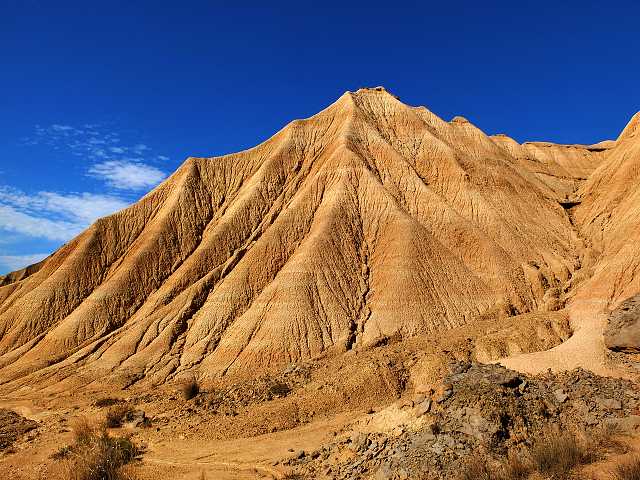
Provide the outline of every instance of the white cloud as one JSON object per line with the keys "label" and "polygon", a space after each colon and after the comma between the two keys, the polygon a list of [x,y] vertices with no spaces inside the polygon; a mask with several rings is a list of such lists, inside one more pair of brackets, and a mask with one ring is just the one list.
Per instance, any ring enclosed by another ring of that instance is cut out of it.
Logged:
{"label": "white cloud", "polygon": [[14,271],[19,270],[33,264],[37,263],[45,258],[50,254],[46,253],[35,253],[37,254],[17,255],[0,255],[0,265],[4,266],[9,271]]}
{"label": "white cloud", "polygon": [[79,224],[62,220],[52,220],[22,212],[13,207],[5,205],[0,205],[0,229],[23,234],[27,236],[45,238],[50,240],[65,241],[80,233],[82,228]]}
{"label": "white cloud", "polygon": [[159,169],[149,164],[155,161],[168,161],[169,157],[162,155],[150,155],[151,147],[142,143],[137,143],[130,146],[122,145],[119,133],[106,131],[100,125],[92,124],[85,124],[80,129],[70,125],[54,124],[47,127],[35,125],[35,136],[24,139],[27,145],[46,144],[57,150],[66,148],[74,155],[88,159],[92,163],[87,172],[89,176],[105,181],[109,186],[121,190],[140,190],[154,186],[166,178],[166,174]]}
{"label": "white cloud", "polygon": [[138,190],[152,187],[156,185],[166,178],[166,174],[160,170],[152,166],[135,161],[125,160],[110,160],[93,165],[88,172],[90,176],[104,180],[107,184],[117,189],[126,190]]}
{"label": "white cloud", "polygon": [[[66,242],[81,232],[97,219],[126,207],[130,203],[121,198],[126,196],[121,194],[63,193],[44,191],[32,194],[0,184],[0,245],[11,250],[12,255],[5,251],[0,253],[0,272],[5,268],[15,270],[40,260],[45,254],[25,252],[21,242],[26,246],[34,243],[24,241],[31,238],[44,239],[54,242]],[[87,161],[87,175],[100,180],[114,189],[139,191],[153,187],[166,178],[166,174],[151,164],[169,160],[167,156],[151,154],[152,148],[145,144],[132,142],[127,144],[121,140],[119,133],[107,130],[104,125],[87,123],[78,127],[66,124],[36,125],[33,135],[23,139],[24,145],[46,145],[47,149],[66,152]],[[34,251],[43,251],[43,246],[36,247]]]}
{"label": "white cloud", "polygon": [[116,197],[88,193],[84,193],[72,195],[64,195],[52,192],[42,192],[38,195],[44,200],[46,210],[74,218],[81,222],[88,224],[99,218],[110,214],[126,207],[128,204],[121,199]]}
{"label": "white cloud", "polygon": [[96,219],[126,207],[127,203],[116,197],[88,193],[70,194],[65,195],[52,192],[40,192],[34,195],[28,195],[21,191],[7,187],[0,186],[0,230],[17,233],[31,237],[42,238],[55,241],[67,241],[81,232]]}

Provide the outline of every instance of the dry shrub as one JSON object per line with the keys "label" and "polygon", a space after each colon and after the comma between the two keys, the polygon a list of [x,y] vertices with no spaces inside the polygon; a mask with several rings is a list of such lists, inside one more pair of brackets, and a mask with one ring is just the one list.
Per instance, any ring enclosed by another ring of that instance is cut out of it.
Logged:
{"label": "dry shrub", "polygon": [[110,408],[107,412],[105,418],[105,424],[107,428],[117,428],[122,426],[123,422],[131,420],[133,412],[132,406],[124,404],[122,405],[117,405]]}
{"label": "dry shrub", "polygon": [[531,472],[532,468],[530,461],[524,456],[523,452],[518,452],[511,450],[508,454],[506,461],[503,462],[502,467],[502,478],[506,480],[519,480],[527,478]]}
{"label": "dry shrub", "polygon": [[85,418],[81,417],[74,422],[74,434],[75,444],[69,447],[65,447],[59,451],[60,455],[54,454],[54,458],[61,459],[58,478],[62,480],[134,480],[133,474],[123,467],[135,458],[139,453],[138,449],[129,437],[111,437],[104,427],[95,426]]}
{"label": "dry shrub", "polygon": [[276,381],[270,385],[268,391],[268,395],[270,398],[277,397],[283,397],[289,394],[291,390],[289,386],[282,382]]}
{"label": "dry shrub", "polygon": [[624,453],[628,450],[626,445],[619,438],[623,433],[619,425],[615,423],[609,423],[591,431],[586,437],[586,441],[592,451],[603,451],[611,453]]}
{"label": "dry shrub", "polygon": [[71,422],[71,426],[74,440],[77,445],[84,445],[89,444],[92,440],[95,434],[97,426],[86,417],[82,416],[76,418]]}
{"label": "dry shrub", "polygon": [[458,480],[502,480],[502,478],[499,471],[490,467],[488,459],[478,456],[473,456],[464,463],[458,477]]}
{"label": "dry shrub", "polygon": [[119,403],[123,403],[123,400],[121,399],[110,397],[105,397],[107,398],[102,398],[97,400],[94,404],[96,407],[101,408],[108,407],[119,404]]}
{"label": "dry shrub", "polygon": [[199,385],[195,379],[191,379],[186,381],[182,384],[180,388],[182,395],[185,400],[189,400],[195,397],[199,394],[200,390]]}
{"label": "dry shrub", "polygon": [[284,480],[303,480],[303,476],[297,473],[291,472],[287,473],[285,473],[284,476],[280,477]]}
{"label": "dry shrub", "polygon": [[[475,455],[465,463],[458,476],[459,480],[524,480],[535,471],[540,473],[545,478],[564,480],[571,477],[571,470],[579,466],[591,463],[603,457],[603,452],[613,452],[620,453],[625,450],[625,445],[616,438],[620,431],[614,426],[609,425],[587,432],[583,432],[576,436],[566,432],[547,432],[532,439],[532,445],[518,450],[510,450],[507,457],[493,462],[481,455]],[[640,476],[634,477],[634,468],[640,473],[640,455],[627,462],[618,466],[612,476],[613,480],[640,479]]]}
{"label": "dry shrub", "polygon": [[537,438],[529,451],[529,455],[533,465],[536,470],[543,474],[557,478],[566,478],[567,475],[574,467],[590,463],[595,459],[594,454],[589,451],[589,448],[579,442],[575,436],[569,433],[557,433],[553,434],[547,434]]}
{"label": "dry shrub", "polygon": [[635,456],[620,462],[615,467],[611,473],[611,477],[615,480],[640,480],[640,455],[635,455]]}

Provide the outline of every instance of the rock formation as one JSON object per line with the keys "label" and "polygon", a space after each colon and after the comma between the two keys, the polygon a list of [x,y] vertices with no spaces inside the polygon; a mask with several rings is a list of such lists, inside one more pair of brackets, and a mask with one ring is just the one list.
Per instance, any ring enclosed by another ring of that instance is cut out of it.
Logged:
{"label": "rock formation", "polygon": [[[637,116],[617,141],[588,146],[517,142],[503,135],[488,136],[461,116],[447,123],[423,107],[409,107],[381,88],[347,92],[331,106],[309,119],[294,121],[261,145],[239,153],[213,158],[189,158],[169,179],[129,208],[101,219],[38,266],[0,280],[0,381],[12,388],[44,382],[54,388],[71,388],[103,381],[126,387],[137,382],[162,383],[187,375],[210,378],[228,375],[247,376],[326,352],[352,349],[391,335],[439,334],[445,330],[483,318],[562,308],[565,297],[589,295],[595,290],[612,305],[639,290],[640,218],[638,181],[640,157]],[[577,275],[584,275],[586,263],[594,272],[577,287]]]}
{"label": "rock formation", "polygon": [[610,350],[638,353],[640,352],[640,294],[628,299],[621,304],[610,314],[608,325],[604,333],[605,344]]}

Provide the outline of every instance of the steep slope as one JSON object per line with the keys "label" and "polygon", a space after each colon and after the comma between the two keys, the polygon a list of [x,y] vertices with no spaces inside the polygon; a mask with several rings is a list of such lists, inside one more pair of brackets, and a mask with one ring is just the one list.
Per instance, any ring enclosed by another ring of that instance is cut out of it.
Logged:
{"label": "steep slope", "polygon": [[546,352],[539,352],[501,360],[506,366],[531,373],[543,372],[550,368],[558,370],[582,367],[604,375],[627,376],[631,377],[637,374],[612,363],[606,353],[604,332],[607,326],[609,311],[640,292],[640,113],[635,115],[616,141],[608,144],[601,163],[578,190],[570,203],[571,216],[578,232],[585,242],[585,253],[581,260],[581,270],[569,283],[572,297],[569,312],[574,334],[568,341]]}
{"label": "steep slope", "polygon": [[640,291],[640,112],[633,117],[620,136],[602,164],[588,179],[578,193],[583,202],[576,210],[576,220],[584,236],[590,239],[596,254],[596,260],[592,266],[593,276],[584,285],[578,295],[579,299],[599,298],[611,308]]}
{"label": "steep slope", "polygon": [[547,307],[545,293],[569,280],[579,266],[583,245],[560,202],[601,160],[603,148],[530,145],[488,136],[460,116],[447,123],[424,108],[409,107],[379,87],[345,93],[336,103],[308,120],[295,121],[257,148],[222,157],[188,159],[174,175],[135,205],[100,221],[49,258],[34,274],[0,288],[0,381],[11,387],[49,383],[55,388],[85,385],[95,381],[128,385],[140,381],[161,383],[189,372],[206,378],[221,375],[251,375],[332,349],[339,351],[370,343],[383,336],[441,332],[487,315],[511,315]]}

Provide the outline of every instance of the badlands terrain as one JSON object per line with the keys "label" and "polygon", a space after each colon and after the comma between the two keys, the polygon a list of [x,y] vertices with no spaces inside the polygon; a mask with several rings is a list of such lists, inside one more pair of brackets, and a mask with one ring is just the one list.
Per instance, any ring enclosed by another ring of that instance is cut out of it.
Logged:
{"label": "badlands terrain", "polygon": [[[590,145],[561,145],[543,142],[518,143],[504,134],[489,136],[461,116],[445,121],[423,107],[410,107],[380,87],[344,93],[336,102],[310,119],[296,120],[256,148],[221,157],[187,159],[171,177],[131,207],[102,219],[40,263],[0,278],[0,472],[8,479],[137,479],[364,478],[611,478],[616,466],[633,460],[640,417],[640,362],[640,123],[637,113],[617,139]],[[79,473],[93,441],[126,443],[132,454],[118,457],[113,476]],[[565,469],[546,468],[539,460],[541,448],[555,438],[575,441],[585,453]],[[477,458],[496,471],[478,473]],[[518,454],[523,466],[516,475],[513,465]]]}

